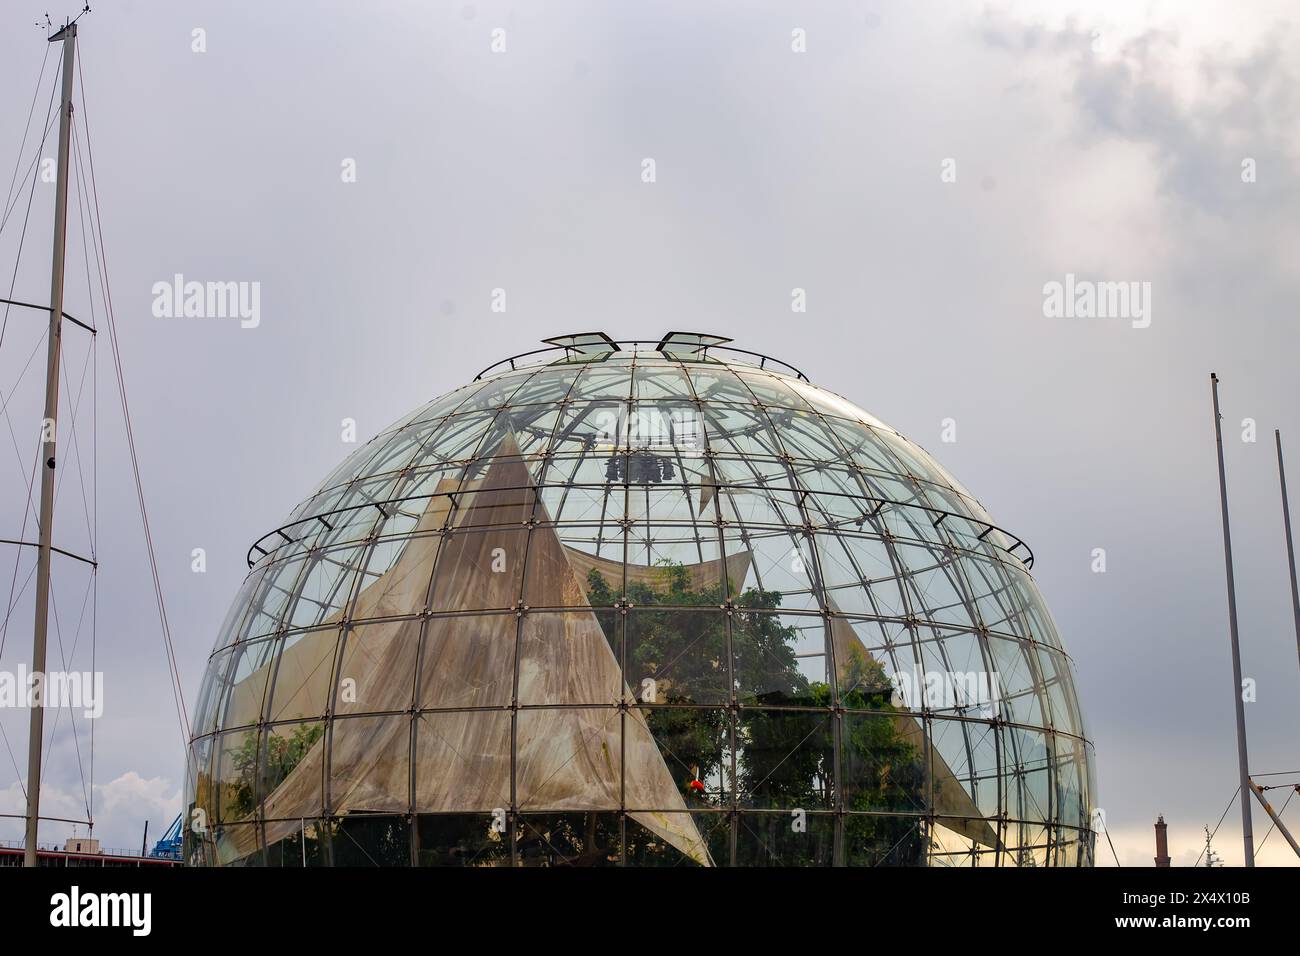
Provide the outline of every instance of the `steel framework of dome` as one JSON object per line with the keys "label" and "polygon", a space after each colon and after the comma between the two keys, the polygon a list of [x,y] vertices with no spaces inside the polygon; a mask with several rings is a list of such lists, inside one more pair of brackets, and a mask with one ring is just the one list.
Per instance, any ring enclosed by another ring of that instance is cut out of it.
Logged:
{"label": "steel framework of dome", "polygon": [[658,342],[622,342],[595,332],[547,340],[548,348],[507,360],[415,412],[359,448],[278,528],[249,550],[250,572],[221,629],[202,686],[188,762],[186,860],[207,865],[1092,865],[1092,762],[1066,653],[1029,572],[1033,556],[922,449],[844,399],[810,384],[799,371],[706,334],[671,333]]}

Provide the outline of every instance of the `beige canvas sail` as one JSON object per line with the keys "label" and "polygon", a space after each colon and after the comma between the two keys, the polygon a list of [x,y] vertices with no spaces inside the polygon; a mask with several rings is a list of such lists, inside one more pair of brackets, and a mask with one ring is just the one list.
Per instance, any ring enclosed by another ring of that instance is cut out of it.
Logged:
{"label": "beige canvas sail", "polygon": [[[316,743],[264,800],[265,840],[269,845],[297,831],[300,818],[319,815],[323,782],[328,776],[331,814],[408,810],[413,758],[415,762],[414,812],[489,811],[510,806],[510,703],[518,642],[518,698],[523,704],[587,705],[632,700],[605,635],[587,603],[584,586],[531,487],[532,479],[512,439],[504,440],[475,488],[459,493],[453,534],[418,536],[445,523],[448,499],[435,496],[396,563],[358,595],[353,620],[420,611],[437,564],[431,607],[435,612],[510,608],[518,599],[518,577],[491,571],[497,548],[505,548],[508,562],[522,556],[520,530],[535,517],[527,554],[530,578],[545,589],[548,604],[579,610],[524,615],[517,631],[515,614],[460,615],[427,620],[424,659],[416,666],[420,619],[370,623],[348,635],[337,659],[339,676],[355,681],[355,700],[340,700],[330,730],[329,765],[323,740]],[[519,811],[616,811],[620,805],[646,808],[628,815],[697,863],[712,865],[708,852],[642,715],[610,708],[521,710],[517,730],[516,798]],[[301,640],[285,652],[272,691],[272,712],[279,701],[296,699],[308,711],[329,696],[336,681],[318,665],[332,637]],[[420,715],[414,725],[404,715],[348,718],[349,713],[410,710],[416,669],[419,699],[440,706],[492,706],[502,710]],[[217,843],[224,862],[241,857],[257,848],[251,828],[239,828]],[[470,531],[464,529],[491,523],[500,530]],[[307,674],[300,686],[280,686]]]}

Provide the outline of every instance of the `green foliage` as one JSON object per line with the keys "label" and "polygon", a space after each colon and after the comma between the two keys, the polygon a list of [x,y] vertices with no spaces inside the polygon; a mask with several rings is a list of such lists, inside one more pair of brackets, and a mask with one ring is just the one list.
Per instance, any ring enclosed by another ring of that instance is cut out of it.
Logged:
{"label": "green foliage", "polygon": [[[641,710],[688,807],[702,809],[732,807],[814,811],[835,809],[835,718],[832,688],[824,682],[810,681],[800,672],[796,655],[798,631],[780,618],[781,592],[750,588],[734,599],[730,618],[715,611],[726,602],[720,585],[694,587],[687,567],[665,562],[652,585],[630,581],[624,598],[636,609],[624,617],[609,609],[620,597],[597,569],[588,572],[588,596],[616,656],[625,661],[629,687],[640,697],[645,678],[654,681],[655,705]],[[924,760],[901,732],[891,700],[893,685],[878,662],[858,649],[851,660],[839,662],[844,708],[879,711],[879,715],[845,715],[839,718],[843,740],[841,773],[846,808],[867,811],[916,811],[923,806]],[[808,832],[793,836],[786,814],[744,815],[737,823],[738,862],[789,864],[831,861],[832,819],[810,817]],[[919,863],[923,847],[914,818],[876,816],[845,818],[846,855],[855,863]],[[639,863],[652,863],[657,853],[679,860],[681,855],[648,832],[629,823],[627,853]],[[730,859],[730,833],[723,817],[696,817],[715,860]],[[726,709],[733,688],[739,704],[734,745]],[[732,655],[728,662],[728,619]]]}
{"label": "green foliage", "polygon": [[[285,779],[325,732],[322,724],[306,724],[296,727],[290,735],[269,734],[266,738],[266,753],[262,775],[267,784],[268,792]],[[224,781],[225,785],[234,788],[229,800],[235,820],[251,816],[256,806],[256,792],[255,780],[258,763],[258,733],[250,730],[242,737],[239,747],[230,758],[235,773],[233,781]]]}

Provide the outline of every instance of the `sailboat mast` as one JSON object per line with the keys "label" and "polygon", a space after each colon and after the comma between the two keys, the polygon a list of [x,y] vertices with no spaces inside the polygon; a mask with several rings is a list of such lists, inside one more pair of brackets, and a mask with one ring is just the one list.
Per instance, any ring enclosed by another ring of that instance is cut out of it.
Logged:
{"label": "sailboat mast", "polygon": [[37,842],[39,821],[46,655],[55,481],[56,428],[59,392],[59,368],[61,352],[61,322],[63,313],[67,204],[75,51],[77,31],[76,23],[71,23],[49,38],[50,42],[63,41],[63,65],[56,191],[44,414],[42,425],[42,471],[34,637],[32,661],[33,690],[40,689],[30,703],[29,751],[24,866],[37,866]]}
{"label": "sailboat mast", "polygon": [[1235,586],[1225,472],[1217,375],[1211,372],[1214,421],[1217,451],[1228,603],[1239,765],[1239,796],[1242,814],[1244,866],[1253,868],[1255,855],[1251,812],[1246,730],[1245,723]]}

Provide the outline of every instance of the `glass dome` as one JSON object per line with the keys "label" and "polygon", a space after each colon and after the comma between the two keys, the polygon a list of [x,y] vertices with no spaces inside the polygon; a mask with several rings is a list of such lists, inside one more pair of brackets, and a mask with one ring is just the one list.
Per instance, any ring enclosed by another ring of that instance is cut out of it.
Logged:
{"label": "glass dome", "polygon": [[186,860],[203,865],[876,865],[1091,866],[1092,761],[1066,652],[1029,572],[1033,555],[922,449],[854,405],[773,360],[728,348],[720,337],[674,333],[657,343],[614,343],[600,333],[549,340],[555,348],[508,361],[416,411],[354,451],[280,527],[252,546],[249,573],[219,633],[202,685],[188,761]]}

